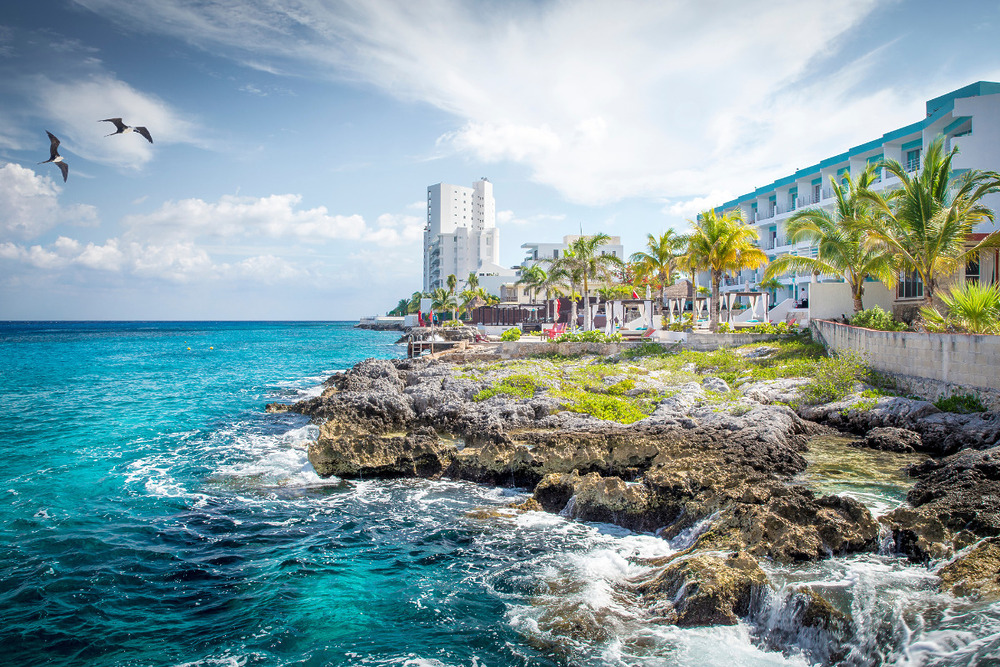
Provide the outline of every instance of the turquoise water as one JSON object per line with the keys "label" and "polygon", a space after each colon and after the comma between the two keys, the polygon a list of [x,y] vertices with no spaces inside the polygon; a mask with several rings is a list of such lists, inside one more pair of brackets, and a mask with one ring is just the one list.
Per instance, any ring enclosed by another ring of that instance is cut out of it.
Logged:
{"label": "turquoise water", "polygon": [[[264,404],[318,395],[322,378],[363,358],[401,356],[394,333],[360,331],[342,323],[0,323],[0,664],[23,665],[608,665],[805,665],[811,661],[794,648],[783,653],[758,648],[749,627],[677,629],[637,608],[621,591],[627,579],[649,571],[641,559],[673,553],[666,541],[604,525],[574,523],[552,514],[526,513],[477,518],[471,509],[500,508],[523,494],[458,482],[414,480],[347,483],[317,477],[304,452],[317,428],[298,415],[264,413]],[[974,605],[957,606],[933,593],[933,577],[888,558],[775,572],[776,579],[820,581],[847,591],[872,592],[902,586],[909,607],[946,617],[919,625],[910,617],[897,649],[882,647],[883,656],[924,656],[906,664],[965,664],[994,650],[975,641],[1000,636],[997,617]]]}

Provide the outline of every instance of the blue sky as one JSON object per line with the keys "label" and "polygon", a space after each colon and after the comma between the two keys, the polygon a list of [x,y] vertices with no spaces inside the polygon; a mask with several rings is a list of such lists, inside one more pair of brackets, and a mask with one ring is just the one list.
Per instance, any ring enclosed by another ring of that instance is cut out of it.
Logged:
{"label": "blue sky", "polygon": [[[485,175],[495,184],[503,264],[518,264],[526,241],[555,241],[579,230],[620,235],[628,253],[640,249],[647,234],[680,229],[699,211],[922,117],[925,100],[979,80],[1000,81],[1000,2],[799,1],[608,2],[241,0],[36,0],[0,6],[0,319],[344,319],[384,312],[421,285],[421,242],[426,186],[440,181],[468,186]],[[105,137],[114,128],[97,120],[116,116],[150,129],[153,146],[134,134]],[[65,184],[48,158],[47,129],[59,137],[71,172]]]}

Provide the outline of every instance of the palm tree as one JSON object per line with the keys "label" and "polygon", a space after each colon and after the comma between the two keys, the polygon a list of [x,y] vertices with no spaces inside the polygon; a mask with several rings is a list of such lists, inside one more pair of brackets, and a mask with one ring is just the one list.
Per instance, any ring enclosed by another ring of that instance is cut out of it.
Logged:
{"label": "palm tree", "polygon": [[860,195],[874,183],[874,171],[868,167],[854,180],[846,178],[846,187],[839,186],[832,175],[831,182],[837,202],[832,212],[821,208],[804,209],[795,213],[786,223],[786,232],[790,242],[807,241],[818,246],[816,258],[784,254],[775,260],[765,269],[764,280],[772,279],[789,271],[807,270],[816,273],[836,274],[844,278],[851,291],[855,315],[862,311],[865,279],[870,276],[880,281],[890,288],[895,285],[897,274],[891,255],[882,245],[865,244],[866,231],[877,226],[879,214],[873,209],[870,198]]}
{"label": "palm tree", "polygon": [[566,264],[576,270],[579,276],[579,281],[583,288],[583,297],[585,306],[584,315],[584,331],[591,330],[591,312],[589,301],[590,280],[598,277],[607,272],[610,267],[617,267],[623,264],[621,259],[613,255],[599,253],[600,246],[607,244],[610,240],[610,235],[600,233],[590,236],[582,236],[570,243],[570,251],[566,255]]}
{"label": "palm tree", "polygon": [[407,314],[409,306],[410,301],[407,297],[399,300],[396,307],[389,311],[388,315],[393,316],[401,316]]}
{"label": "palm tree", "polygon": [[476,290],[479,288],[479,282],[477,274],[474,271],[469,273],[466,283],[467,289]]}
{"label": "palm tree", "polygon": [[453,309],[452,312],[452,319],[457,320],[457,314],[455,311],[457,308],[457,301],[455,298],[455,294],[458,281],[456,274],[449,274],[446,278],[446,283],[448,287],[448,292],[450,296]]}
{"label": "palm tree", "polygon": [[546,309],[546,319],[550,319],[549,307],[549,303],[553,296],[557,297],[564,294],[563,287],[564,283],[563,280],[564,276],[557,270],[551,270],[545,274],[544,279],[539,283],[537,289],[544,290]]}
{"label": "palm tree", "polygon": [[980,202],[985,196],[1000,191],[1000,174],[990,171],[969,170],[959,176],[952,171],[952,161],[958,150],[957,146],[945,154],[942,136],[930,142],[925,154],[921,172],[912,175],[896,160],[887,160],[883,167],[900,180],[900,188],[887,193],[868,192],[864,194],[882,215],[880,224],[869,229],[869,242],[881,245],[891,253],[900,267],[917,273],[923,283],[924,307],[933,308],[933,298],[943,277],[949,276],[984,249],[1000,247],[1000,232],[990,233],[977,244],[966,246],[976,224],[994,220],[994,212]]}
{"label": "palm tree", "polygon": [[531,302],[533,303],[537,295],[537,291],[542,283],[547,279],[546,271],[536,264],[522,269],[521,275],[515,283],[515,285],[525,285],[531,296]]}
{"label": "palm tree", "polygon": [[630,262],[635,264],[637,278],[647,278],[655,276],[659,284],[660,297],[659,302],[661,309],[664,301],[665,288],[673,284],[674,275],[681,267],[680,261],[682,249],[686,247],[688,241],[686,237],[678,235],[671,228],[658,237],[647,233],[647,252],[640,251],[630,255]]}
{"label": "palm tree", "polygon": [[465,316],[470,315],[472,310],[482,303],[486,302],[486,293],[481,287],[471,288],[471,287],[462,291],[459,295],[461,299],[460,306]]}
{"label": "palm tree", "polygon": [[430,297],[432,301],[431,308],[433,312],[442,313],[452,310],[454,319],[454,312],[457,306],[454,296],[448,291],[440,287],[434,289],[431,293]]}
{"label": "palm tree", "polygon": [[421,299],[427,295],[421,292],[414,292],[410,298],[408,307],[407,312],[410,314],[414,314],[420,311]]}
{"label": "palm tree", "polygon": [[765,254],[754,242],[758,237],[756,229],[743,223],[742,213],[738,210],[719,216],[711,209],[702,213],[696,221],[690,221],[694,229],[691,235],[685,264],[697,266],[710,272],[712,288],[710,302],[710,330],[717,333],[719,318],[719,288],[722,277],[726,272],[758,267],[767,264],[768,260]]}

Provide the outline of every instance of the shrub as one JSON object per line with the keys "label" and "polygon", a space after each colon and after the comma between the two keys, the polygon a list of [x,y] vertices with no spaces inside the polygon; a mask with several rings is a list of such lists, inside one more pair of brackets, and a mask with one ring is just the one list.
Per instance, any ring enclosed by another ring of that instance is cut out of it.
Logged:
{"label": "shrub", "polygon": [[978,396],[974,394],[955,394],[950,396],[940,398],[933,404],[943,411],[964,414],[986,411],[986,407]]}
{"label": "shrub", "polygon": [[607,394],[617,396],[623,396],[629,391],[635,388],[636,382],[635,378],[626,378],[607,387]]}
{"label": "shrub", "polygon": [[907,329],[907,324],[895,320],[894,316],[877,305],[853,315],[849,321],[850,325],[870,329],[886,331],[902,331]]}
{"label": "shrub", "polygon": [[534,397],[536,391],[539,386],[533,377],[523,374],[515,374],[504,379],[494,386],[483,390],[474,395],[473,400],[478,402],[486,400],[497,395],[504,395],[516,398],[523,398],[525,399]]}
{"label": "shrub", "polygon": [[928,329],[937,331],[956,330],[965,331],[976,334],[1000,334],[1000,290],[994,285],[981,285],[977,283],[964,283],[951,289],[949,295],[942,295],[941,299],[947,308],[946,316],[942,316],[936,309],[921,307],[921,314]]}
{"label": "shrub", "polygon": [[505,342],[516,341],[520,340],[521,336],[521,332],[520,328],[516,327],[512,327],[504,331],[500,337],[500,340]]}
{"label": "shrub", "polygon": [[717,333],[724,334],[732,333],[733,329],[731,325],[727,322],[720,322],[718,325]]}
{"label": "shrub", "polygon": [[593,330],[577,333],[563,333],[552,341],[556,343],[571,342],[593,342],[598,343],[619,342],[623,339],[620,334],[616,333],[608,335],[598,330]]}
{"label": "shrub", "polygon": [[803,394],[810,403],[821,403],[835,401],[845,396],[851,392],[857,382],[865,379],[868,375],[868,368],[860,356],[852,352],[844,352],[834,356],[823,358],[816,364],[811,381],[802,387]]}

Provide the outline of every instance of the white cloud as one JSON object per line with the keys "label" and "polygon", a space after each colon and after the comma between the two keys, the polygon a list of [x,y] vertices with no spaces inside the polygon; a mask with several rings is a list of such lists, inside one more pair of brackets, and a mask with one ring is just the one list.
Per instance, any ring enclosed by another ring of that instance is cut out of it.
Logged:
{"label": "white cloud", "polygon": [[671,203],[663,207],[662,212],[665,214],[678,217],[691,218],[708,209],[713,208],[732,199],[736,196],[728,191],[720,190],[713,190],[708,195]]}
{"label": "white cloud", "polygon": [[120,167],[140,168],[154,157],[155,148],[142,137],[133,133],[105,137],[116,130],[112,123],[99,121],[106,118],[121,117],[127,125],[147,127],[155,144],[187,143],[204,146],[206,133],[180,112],[156,96],[136,89],[97,67],[95,72],[81,79],[56,81],[43,76],[35,77],[30,84],[35,92],[40,112],[52,120],[61,129],[56,133],[67,149],[90,160]]}
{"label": "white cloud", "polygon": [[125,216],[122,223],[129,229],[128,238],[186,239],[207,237],[229,239],[266,237],[272,239],[295,239],[301,241],[349,240],[395,246],[416,243],[422,237],[423,219],[415,216],[384,214],[377,219],[374,228],[368,225],[361,215],[332,215],[325,206],[306,209],[300,207],[302,196],[295,194],[278,194],[260,198],[225,195],[216,202],[193,199],[167,202],[151,213]]}
{"label": "white cloud", "polygon": [[566,216],[562,214],[538,214],[526,217],[517,217],[513,210],[502,210],[496,212],[496,220],[498,224],[506,226],[509,225],[524,225],[551,222],[556,222],[565,220]]}
{"label": "white cloud", "polygon": [[838,39],[870,17],[877,0],[844,0],[832,13],[828,5],[790,0],[717,0],[695,4],[678,0],[639,0],[628,4],[600,1],[507,4],[502,12],[484,10],[482,4],[457,0],[299,3],[293,9],[279,3],[225,1],[195,4],[174,0],[76,0],[94,11],[143,29],[164,32],[263,69],[367,81],[400,98],[425,102],[457,116],[458,128],[441,136],[439,147],[486,161],[512,160],[529,166],[535,181],[552,186],[573,201],[594,205],[636,195],[676,199],[698,197],[720,186],[740,193],[765,180],[836,153],[919,118],[923,91],[884,89],[859,95],[856,76],[871,64],[862,52],[839,59],[831,76],[810,68],[837,55]]}
{"label": "white cloud", "polygon": [[58,200],[61,187],[49,176],[40,176],[32,170],[13,163],[8,163],[0,167],[0,238],[31,239],[59,224],[65,223],[88,225],[97,223],[97,213],[94,207],[87,205],[62,206]]}

